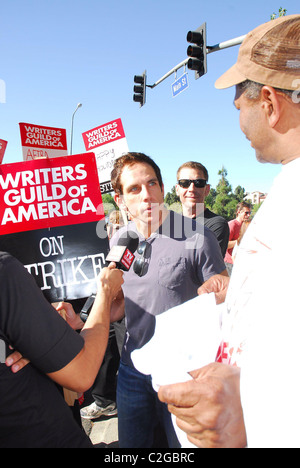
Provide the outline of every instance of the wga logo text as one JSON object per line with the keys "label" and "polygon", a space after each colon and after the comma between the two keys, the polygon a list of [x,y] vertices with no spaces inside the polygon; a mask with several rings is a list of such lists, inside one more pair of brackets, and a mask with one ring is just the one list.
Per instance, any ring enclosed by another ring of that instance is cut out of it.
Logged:
{"label": "wga logo text", "polygon": [[2,102],[2,104],[6,103],[6,85],[4,80],[0,79],[0,105]]}

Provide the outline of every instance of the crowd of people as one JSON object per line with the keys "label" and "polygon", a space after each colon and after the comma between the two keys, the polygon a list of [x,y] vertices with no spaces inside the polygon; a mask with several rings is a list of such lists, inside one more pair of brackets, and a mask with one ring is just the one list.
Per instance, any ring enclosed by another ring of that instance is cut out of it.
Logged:
{"label": "crowd of people", "polygon": [[[300,311],[297,294],[297,239],[299,223],[297,215],[297,186],[300,170],[300,107],[297,89],[300,81],[300,15],[290,15],[261,25],[247,35],[241,46],[236,64],[216,81],[218,90],[236,86],[235,105],[240,114],[240,128],[250,141],[260,162],[282,164],[282,170],[263,205],[250,223],[251,207],[245,202],[238,206],[235,220],[229,223],[205,207],[205,199],[210,189],[207,169],[198,162],[183,162],[177,173],[176,192],[182,204],[182,215],[165,209],[163,175],[154,160],[143,153],[128,153],[116,160],[110,177],[121,216],[113,212],[108,231],[112,248],[125,233],[134,233],[139,241],[132,268],[125,274],[113,264],[102,270],[98,280],[98,290],[93,308],[85,324],[80,324],[71,304],[63,303],[54,310],[18,261],[6,253],[0,253],[0,273],[2,288],[0,300],[0,338],[5,344],[9,356],[0,366],[0,447],[92,447],[91,442],[74,419],[63,399],[60,387],[83,393],[92,388],[93,404],[81,410],[82,417],[94,418],[118,412],[119,447],[128,449],[162,447],[180,449],[172,417],[196,447],[300,447],[297,353],[300,324]],[[160,387],[158,392],[152,387],[151,376],[138,372],[131,358],[132,352],[143,347],[155,334],[155,317],[200,295],[215,292],[217,307],[221,308],[221,343],[214,362],[190,373],[190,380]],[[115,339],[112,329],[116,324],[122,327],[122,349],[112,344]],[[109,373],[114,383],[117,375],[116,397],[106,389]],[[65,312],[65,321],[57,312]],[[290,224],[287,238],[286,219]],[[9,351],[9,345],[18,351]]]}

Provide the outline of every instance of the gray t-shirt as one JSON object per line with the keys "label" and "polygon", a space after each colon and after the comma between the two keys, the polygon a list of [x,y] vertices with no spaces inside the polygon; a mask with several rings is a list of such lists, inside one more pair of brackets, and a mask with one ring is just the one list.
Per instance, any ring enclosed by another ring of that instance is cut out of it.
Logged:
{"label": "gray t-shirt", "polygon": [[[200,286],[213,275],[218,274],[225,270],[225,266],[216,237],[210,230],[190,218],[186,218],[170,210],[168,216],[160,228],[147,239],[147,246],[145,256],[145,267],[143,276],[138,276],[134,271],[134,265],[124,275],[124,281],[123,290],[125,298],[126,335],[122,355],[122,360],[125,365],[133,366],[130,356],[131,352],[144,346],[153,336],[155,328],[155,316],[160,314],[197,296],[197,291]],[[127,226],[121,229],[111,240],[111,246],[117,244],[119,237],[127,231],[134,231],[138,236],[140,242],[146,241],[137,230],[134,223],[130,222]],[[136,260],[142,256],[135,252]]]}

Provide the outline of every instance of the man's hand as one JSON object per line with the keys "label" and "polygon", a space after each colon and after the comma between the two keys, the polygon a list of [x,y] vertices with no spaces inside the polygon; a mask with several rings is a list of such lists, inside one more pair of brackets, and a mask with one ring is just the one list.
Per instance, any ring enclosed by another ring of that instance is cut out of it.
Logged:
{"label": "man's hand", "polygon": [[118,295],[120,293],[122,284],[124,283],[123,274],[124,274],[122,270],[116,268],[116,264],[111,262],[107,268],[103,268],[98,278],[98,290],[104,290],[109,293],[109,294],[113,301]]}
{"label": "man's hand", "polygon": [[14,373],[16,373],[18,372],[26,366],[30,361],[24,358],[23,357],[18,351],[14,351],[6,360],[6,365],[12,369],[10,370]]}
{"label": "man's hand", "polygon": [[80,318],[79,314],[77,315],[74,310],[72,304],[71,304],[67,302],[62,302],[58,303],[52,303],[53,306],[57,311],[64,319],[72,329],[76,330],[80,330],[83,328],[84,324],[82,320]]}
{"label": "man's hand", "polygon": [[203,368],[189,373],[194,379],[185,383],[163,386],[159,390],[158,395],[160,400],[168,404],[169,411],[176,416],[178,427],[187,433],[189,440],[195,445],[201,448],[244,448],[247,444],[242,407],[240,397],[240,368],[214,363]]}
{"label": "man's hand", "polygon": [[202,285],[198,290],[198,295],[204,294],[208,294],[213,292],[215,293],[216,303],[220,304],[224,302],[226,298],[227,290],[229,285],[230,279],[227,273],[223,272],[222,274],[218,274],[213,276]]}
{"label": "man's hand", "polygon": [[[106,289],[113,300],[118,294],[121,290],[121,287],[124,282],[123,277],[123,271],[116,269],[115,263],[111,263],[107,268],[103,268],[97,280],[98,289]],[[58,303],[54,303],[52,304],[62,317],[66,320],[70,327],[76,330],[80,330],[84,327],[84,322],[80,319],[80,315],[75,313],[73,307],[70,303],[66,302],[62,302]]]}

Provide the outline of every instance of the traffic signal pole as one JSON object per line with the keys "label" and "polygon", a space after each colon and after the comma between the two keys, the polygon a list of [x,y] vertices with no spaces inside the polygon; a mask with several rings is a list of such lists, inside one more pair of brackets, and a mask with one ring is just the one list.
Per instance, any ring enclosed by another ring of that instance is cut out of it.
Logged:
{"label": "traffic signal pole", "polygon": [[246,36],[247,35],[245,35],[238,37],[221,43],[214,45],[216,46],[211,46],[207,47],[207,54],[209,54],[216,51],[232,47],[238,45],[240,45],[244,40]]}
{"label": "traffic signal pole", "polygon": [[145,106],[146,98],[146,82],[147,78],[146,71],[144,71],[143,75],[135,75],[134,77],[134,81],[135,85],[134,86],[134,91],[133,100],[136,102],[140,103],[141,108],[144,104]]}
{"label": "traffic signal pole", "polygon": [[161,78],[152,85],[147,85],[147,87],[152,88],[154,88],[170,76],[178,70],[186,65],[189,59],[187,59],[181,62],[177,65]]}
{"label": "traffic signal pole", "polygon": [[[209,54],[215,52],[238,45],[240,45],[243,41],[245,39],[246,35],[244,35],[224,42],[222,42],[213,46],[207,46],[206,49],[206,54]],[[190,58],[188,58],[178,64],[152,85],[148,85],[146,86],[150,88],[154,88],[157,86],[174,73],[176,72],[183,67],[186,66]]]}

